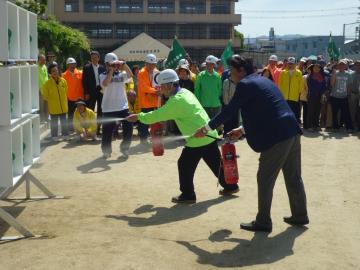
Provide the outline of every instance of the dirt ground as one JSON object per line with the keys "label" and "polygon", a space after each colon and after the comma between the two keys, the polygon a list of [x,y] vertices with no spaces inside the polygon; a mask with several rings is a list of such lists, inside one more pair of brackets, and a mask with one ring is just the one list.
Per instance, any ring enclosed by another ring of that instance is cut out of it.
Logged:
{"label": "dirt ground", "polygon": [[[203,162],[199,165],[195,178],[198,202],[193,205],[175,205],[170,202],[171,197],[179,193],[178,184],[177,159],[183,147],[173,145],[166,149],[164,157],[153,157],[150,152],[141,151],[136,140],[133,144],[130,158],[126,161],[119,159],[118,141],[112,143],[114,151],[112,158],[106,161],[100,158],[101,152],[99,142],[87,145],[61,142],[55,145],[46,145],[39,162],[30,172],[56,194],[69,197],[62,200],[7,201],[0,204],[21,221],[36,234],[47,235],[45,239],[28,239],[0,243],[0,270],[113,269],[215,269],[219,268],[250,269],[318,269],[360,269],[360,195],[360,136],[321,134],[306,134],[302,139],[302,158],[303,177],[307,194],[310,222],[307,228],[290,227],[282,221],[282,217],[290,214],[288,200],[282,175],[278,179],[275,189],[272,208],[273,230],[271,234],[247,232],[239,229],[239,223],[251,221],[255,216],[257,209],[256,173],[259,156],[251,150],[245,142],[236,143],[239,155],[240,191],[237,196],[225,198],[219,197],[215,178]],[[15,235],[15,231],[0,221],[0,235]],[[13,196],[24,195],[24,188],[20,188]],[[42,195],[34,188],[33,195]]]}

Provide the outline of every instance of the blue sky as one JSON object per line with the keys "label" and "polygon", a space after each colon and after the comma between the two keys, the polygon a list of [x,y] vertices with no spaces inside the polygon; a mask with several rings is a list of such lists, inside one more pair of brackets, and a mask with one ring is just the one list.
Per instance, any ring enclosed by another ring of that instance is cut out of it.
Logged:
{"label": "blue sky", "polygon": [[[242,25],[236,28],[246,36],[255,37],[261,35],[268,35],[270,27],[274,27],[276,35],[292,34],[315,35],[329,35],[330,31],[335,35],[342,35],[343,28],[343,24],[356,22],[359,15],[353,14],[351,15],[347,13],[360,12],[358,9],[351,9],[341,10],[350,7],[356,7],[360,6],[360,1],[356,0],[297,0],[293,1],[289,0],[239,0],[236,4],[236,13],[243,14]],[[278,17],[319,15],[317,14],[345,14],[340,16],[324,17],[299,18],[287,19]],[[303,11],[298,13],[288,13],[284,12],[280,13],[264,13],[244,12],[247,10],[265,11],[274,10],[278,11],[291,10]],[[346,35],[355,36],[355,25],[350,25],[346,27]],[[278,19],[252,19],[249,17],[275,17]],[[310,12],[316,10],[326,10],[322,11]]]}

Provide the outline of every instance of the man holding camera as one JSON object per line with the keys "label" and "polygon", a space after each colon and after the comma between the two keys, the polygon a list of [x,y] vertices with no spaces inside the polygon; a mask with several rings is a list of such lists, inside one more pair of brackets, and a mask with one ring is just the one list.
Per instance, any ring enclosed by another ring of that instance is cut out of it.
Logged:
{"label": "man holding camera", "polygon": [[[126,118],[129,114],[129,110],[127,97],[125,88],[125,84],[130,81],[133,75],[127,64],[123,61],[119,61],[117,55],[113,53],[108,53],[105,57],[106,72],[100,74],[100,84],[104,91],[102,102],[103,118],[104,124],[103,122],[102,142],[101,146],[104,158],[110,158],[112,151],[111,145],[112,139],[112,132],[116,125],[117,119]],[[120,146],[120,150],[124,157],[128,158],[128,150],[130,146],[133,129],[132,124],[127,121],[122,121],[123,136],[123,140]]]}

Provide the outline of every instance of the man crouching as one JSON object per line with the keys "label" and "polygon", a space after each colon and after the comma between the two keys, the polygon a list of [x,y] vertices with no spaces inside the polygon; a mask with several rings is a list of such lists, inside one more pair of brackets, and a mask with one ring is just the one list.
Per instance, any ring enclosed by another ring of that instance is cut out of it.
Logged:
{"label": "man crouching", "polygon": [[78,100],[76,103],[76,109],[74,113],[73,121],[73,125],[79,141],[85,141],[90,139],[94,141],[96,140],[96,135],[97,127],[96,116],[94,112],[90,109],[86,107],[86,102],[83,100]]}

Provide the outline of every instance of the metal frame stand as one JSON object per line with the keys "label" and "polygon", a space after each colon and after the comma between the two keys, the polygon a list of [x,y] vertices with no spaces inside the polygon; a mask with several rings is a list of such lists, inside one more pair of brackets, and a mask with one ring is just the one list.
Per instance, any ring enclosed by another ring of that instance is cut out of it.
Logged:
{"label": "metal frame stand", "polygon": [[[66,199],[62,196],[57,196],[52,193],[48,188],[37,179],[28,171],[14,186],[7,189],[2,193],[0,195],[0,200],[12,201],[13,200],[28,200],[33,199],[37,200],[50,199]],[[25,227],[18,221],[12,216],[0,207],[0,218],[10,225],[12,227],[16,229],[22,236],[18,236],[0,237],[0,241],[5,241],[16,240],[24,238],[36,238],[43,237],[40,235],[35,235]],[[26,198],[13,198],[9,199],[8,197],[25,181],[26,194]],[[32,197],[30,190],[30,181],[41,190],[46,196],[38,196]]]}

